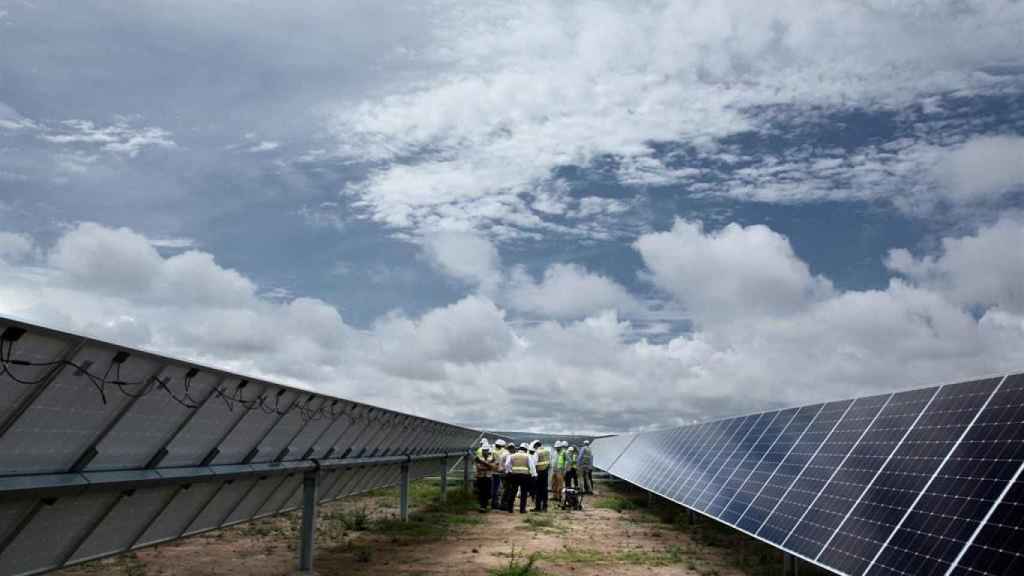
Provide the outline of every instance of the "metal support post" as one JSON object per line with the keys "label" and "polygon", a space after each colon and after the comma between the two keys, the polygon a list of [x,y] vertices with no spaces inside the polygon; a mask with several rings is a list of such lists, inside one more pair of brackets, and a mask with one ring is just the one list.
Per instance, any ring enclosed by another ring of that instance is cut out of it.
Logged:
{"label": "metal support post", "polygon": [[447,502],[448,474],[448,462],[447,455],[441,459],[441,470],[440,479],[441,483],[440,494],[440,499],[442,503]]}
{"label": "metal support post", "polygon": [[409,513],[409,463],[407,462],[401,465],[400,496],[400,518],[403,522],[408,521]]}
{"label": "metal support post", "polygon": [[696,519],[693,510],[688,508],[687,511],[687,516],[688,524],[692,526],[696,523]]}
{"label": "metal support post", "polygon": [[783,572],[785,576],[797,576],[798,574],[797,561],[796,557],[788,553],[784,553],[783,560]]}
{"label": "metal support post", "polygon": [[470,456],[468,454],[463,456],[463,491],[470,494],[471,488],[470,460]]}
{"label": "metal support post", "polygon": [[648,492],[648,500],[647,504],[648,508],[652,508],[653,507],[654,499],[654,493],[649,491]]}
{"label": "metal support post", "polygon": [[318,478],[319,474],[317,470],[305,472],[303,478],[303,511],[300,538],[301,536],[300,546],[299,569],[301,573],[313,574],[313,561],[316,525]]}

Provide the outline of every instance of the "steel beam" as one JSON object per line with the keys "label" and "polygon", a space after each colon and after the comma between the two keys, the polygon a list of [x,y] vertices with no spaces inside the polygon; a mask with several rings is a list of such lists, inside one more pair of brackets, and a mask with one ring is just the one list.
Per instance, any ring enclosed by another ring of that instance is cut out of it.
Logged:
{"label": "steel beam", "polygon": [[300,536],[299,557],[299,571],[306,574],[313,574],[313,564],[316,524],[317,506],[318,471],[314,470],[305,473],[303,477],[303,511]]}
{"label": "steel beam", "polygon": [[408,521],[409,515],[409,468],[410,464],[407,462],[401,465],[400,496],[400,519],[404,522]]}
{"label": "steel beam", "polygon": [[441,459],[441,476],[440,480],[441,484],[440,489],[440,500],[443,504],[447,502],[448,474],[448,458],[446,456]]}

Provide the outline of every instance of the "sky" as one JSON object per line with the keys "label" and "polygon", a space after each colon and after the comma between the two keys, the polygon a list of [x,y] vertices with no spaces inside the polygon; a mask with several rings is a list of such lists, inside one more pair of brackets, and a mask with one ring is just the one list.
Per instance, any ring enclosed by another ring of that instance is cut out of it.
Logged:
{"label": "sky", "polygon": [[962,380],[1024,368],[1024,2],[1010,0],[546,1],[359,2],[0,0],[0,314],[404,411],[480,428],[574,433],[646,430],[755,411]]}

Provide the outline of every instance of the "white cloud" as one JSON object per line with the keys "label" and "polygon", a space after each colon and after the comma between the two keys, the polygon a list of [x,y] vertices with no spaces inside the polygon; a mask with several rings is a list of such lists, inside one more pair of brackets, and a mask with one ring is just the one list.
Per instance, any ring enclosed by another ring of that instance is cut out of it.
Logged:
{"label": "white cloud", "polygon": [[154,247],[172,250],[177,250],[194,248],[198,245],[195,239],[183,237],[162,237],[158,238],[149,239],[149,241]]}
{"label": "white cloud", "polygon": [[62,236],[48,255],[49,264],[67,283],[116,296],[148,299],[158,302],[185,301],[200,305],[248,306],[254,301],[255,285],[236,271],[223,268],[216,264],[211,254],[192,250],[163,259],[149,239],[127,228],[111,229],[95,223],[79,223]]}
{"label": "white cloud", "polygon": [[159,127],[147,126],[136,126],[129,118],[119,118],[115,123],[101,127],[90,120],[73,119],[41,127],[40,139],[52,143],[67,146],[77,146],[100,149],[109,152],[134,158],[146,148],[176,148],[177,144],[173,141],[171,133]]}
{"label": "white cloud", "polygon": [[677,220],[671,231],[644,235],[634,243],[657,286],[670,294],[685,307],[692,317],[705,322],[730,321],[744,319],[759,315],[786,315],[799,311],[809,303],[831,295],[833,286],[826,279],[812,275],[807,265],[795,255],[787,238],[762,225],[743,227],[733,223],[715,232],[705,233],[702,223]]}
{"label": "white cloud", "polygon": [[18,113],[15,109],[1,101],[0,102],[0,130],[8,130],[12,131],[27,130],[34,130],[39,127],[36,123]]}
{"label": "white cloud", "polygon": [[275,141],[260,141],[260,142],[250,147],[248,150],[255,153],[272,151],[277,149],[280,147],[280,143]]}
{"label": "white cloud", "polygon": [[492,294],[503,280],[500,268],[500,258],[496,247],[487,239],[475,233],[450,231],[430,234],[423,241],[424,249],[433,264],[446,274],[480,288],[483,293]]}
{"label": "white cloud", "polygon": [[[423,66],[438,71],[354,106],[348,102],[339,107],[334,126],[343,156],[372,163],[374,169],[366,180],[347,186],[346,192],[359,198],[371,217],[394,227],[434,230],[455,224],[472,227],[498,223],[521,231],[543,226],[552,205],[544,201],[531,207],[521,203],[564,165],[586,165],[610,155],[621,161],[618,177],[627,184],[685,183],[700,173],[695,165],[666,166],[655,154],[651,142],[677,142],[712,148],[721,138],[752,129],[770,129],[774,105],[797,111],[792,116],[838,109],[901,109],[943,92],[970,95],[998,89],[1013,79],[984,72],[991,63],[1019,60],[1019,28],[1024,19],[1024,4],[1009,2],[974,2],[960,9],[940,4],[790,0],[770,3],[676,1],[627,5],[596,1],[583,2],[477,3],[437,15],[435,44],[423,57]],[[771,195],[791,200],[821,197],[816,185],[784,182]]]}
{"label": "white cloud", "polygon": [[969,140],[949,152],[941,165],[937,167],[937,177],[946,181],[949,192],[955,199],[968,202],[989,200],[997,198],[1011,189],[1024,190],[1024,137],[1014,136],[981,136]]}
{"label": "white cloud", "polygon": [[622,314],[636,313],[642,308],[624,287],[608,277],[590,272],[581,266],[573,264],[553,264],[546,269],[542,278],[538,283],[522,268],[513,269],[505,294],[509,307],[545,318],[564,319],[582,318],[606,310],[614,310]]}
{"label": "white cloud", "polygon": [[916,258],[906,249],[891,250],[886,261],[888,267],[920,285],[947,295],[952,301],[969,306],[999,307],[1016,314],[1024,314],[1024,224],[1020,217],[1005,216],[993,225],[979,230],[975,235],[958,238],[943,238],[941,253]]}
{"label": "white cloud", "polygon": [[[577,310],[577,319],[567,321],[573,302],[537,312],[548,316],[535,323],[516,323],[495,300],[476,294],[413,317],[396,312],[383,316],[364,331],[347,325],[336,308],[320,300],[262,292],[245,276],[219,266],[211,254],[195,251],[163,258],[145,237],[130,230],[83,224],[66,231],[50,250],[46,266],[4,263],[5,282],[0,285],[0,312],[314,388],[399,409],[484,427],[539,428],[555,431],[612,431],[663,426],[705,417],[937,383],[1020,368],[1024,346],[1024,314],[1021,310],[1019,258],[1000,270],[984,259],[978,265],[992,273],[991,284],[975,285],[979,255],[1019,245],[1024,224],[1010,217],[967,237],[946,239],[939,254],[914,258],[908,254],[891,256],[889,264],[907,276],[884,289],[839,292],[811,273],[783,236],[763,226],[730,226],[713,232],[697,223],[678,221],[671,231],[644,235],[636,243],[654,282],[693,311],[695,329],[657,344],[637,336],[637,326],[614,311]],[[572,265],[553,266],[540,281],[524,279],[535,293],[558,297],[559,287],[587,301],[587,293],[606,294],[608,302],[629,297],[604,278]]]}

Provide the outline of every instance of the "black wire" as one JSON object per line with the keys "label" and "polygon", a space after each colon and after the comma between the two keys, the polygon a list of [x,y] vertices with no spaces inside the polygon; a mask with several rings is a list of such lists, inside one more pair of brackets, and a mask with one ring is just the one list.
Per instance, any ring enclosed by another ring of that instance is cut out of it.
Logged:
{"label": "black wire", "polygon": [[[11,370],[12,365],[30,368],[46,368],[67,367],[75,369],[77,375],[84,375],[100,395],[102,403],[107,404],[107,385],[113,385],[122,395],[132,398],[142,398],[161,388],[175,402],[188,409],[198,409],[203,404],[192,396],[192,382],[195,372],[191,371],[183,378],[183,395],[179,397],[171,388],[172,378],[162,379],[156,376],[146,379],[134,381],[123,381],[120,372],[122,362],[112,359],[101,377],[90,371],[91,365],[85,363],[81,364],[68,360],[60,360],[41,362],[15,359],[15,340],[2,339],[0,343],[0,376],[6,376],[18,384],[29,386],[40,384],[51,375],[53,371],[47,371],[37,379],[28,379],[20,377]],[[341,415],[354,411],[354,405],[343,404],[338,409],[336,400],[329,403],[325,400],[315,409],[309,407],[316,397],[311,395],[304,400],[295,400],[286,409],[280,407],[283,390],[276,394],[272,406],[265,394],[258,394],[254,399],[246,399],[243,392],[244,384],[240,383],[233,392],[228,392],[225,386],[218,384],[210,391],[210,396],[216,395],[224,401],[228,410],[232,412],[236,404],[248,411],[259,409],[268,414],[285,415],[296,409],[304,421],[318,420],[326,418],[335,419]],[[373,414],[369,419],[374,422],[379,416]],[[129,389],[140,387],[140,391],[136,392]]]}

